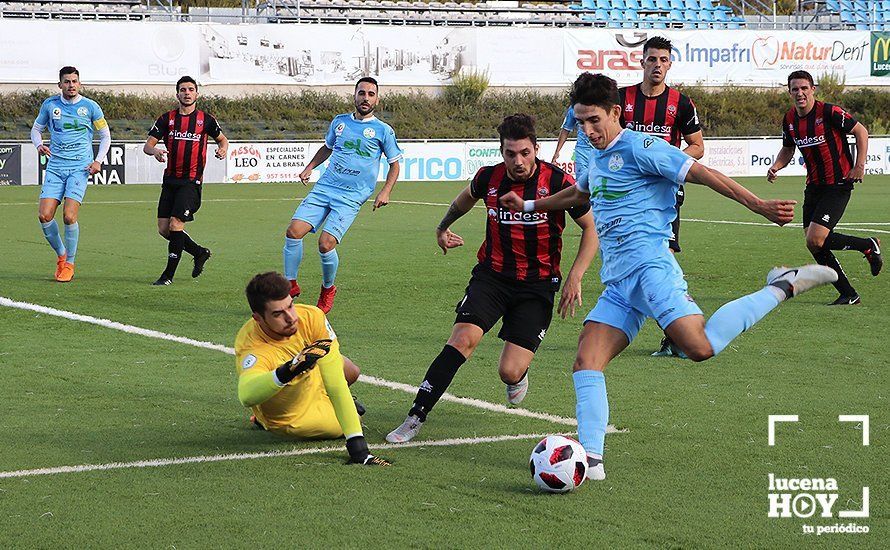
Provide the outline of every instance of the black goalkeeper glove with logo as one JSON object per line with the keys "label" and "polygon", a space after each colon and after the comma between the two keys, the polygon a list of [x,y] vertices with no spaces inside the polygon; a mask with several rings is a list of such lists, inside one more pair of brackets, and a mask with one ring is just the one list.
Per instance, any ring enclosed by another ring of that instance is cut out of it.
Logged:
{"label": "black goalkeeper glove with logo", "polygon": [[346,464],[355,464],[373,466],[391,466],[392,463],[382,458],[370,454],[368,446],[364,437],[359,435],[349,438],[346,443],[347,451],[349,452],[350,458]]}
{"label": "black goalkeeper glove with logo", "polygon": [[329,353],[332,342],[330,339],[321,339],[313,342],[308,345],[301,351],[299,355],[286,362],[276,369],[276,376],[281,383],[286,384],[293,380],[296,377],[314,368],[317,361],[324,357]]}

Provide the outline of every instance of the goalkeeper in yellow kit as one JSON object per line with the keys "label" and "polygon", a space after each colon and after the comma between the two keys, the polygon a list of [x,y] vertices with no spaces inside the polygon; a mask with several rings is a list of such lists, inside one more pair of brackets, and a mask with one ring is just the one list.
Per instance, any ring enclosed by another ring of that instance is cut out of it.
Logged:
{"label": "goalkeeper in yellow kit", "polygon": [[252,311],[252,318],[246,322],[237,334],[235,343],[236,365],[239,374],[238,397],[243,405],[252,409],[257,421],[267,430],[281,436],[304,439],[331,439],[345,436],[351,463],[370,465],[390,465],[387,461],[371,454],[363,435],[358,413],[348,387],[347,374],[352,382],[358,377],[358,367],[340,354],[337,337],[322,311],[316,307],[293,303],[288,280],[278,273],[266,272],[255,276],[246,287],[246,295]]}

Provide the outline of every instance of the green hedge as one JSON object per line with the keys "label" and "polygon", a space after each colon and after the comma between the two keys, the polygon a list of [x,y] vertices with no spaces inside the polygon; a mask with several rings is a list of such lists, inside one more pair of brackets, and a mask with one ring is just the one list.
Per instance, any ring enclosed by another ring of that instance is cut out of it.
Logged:
{"label": "green hedge", "polygon": [[[565,95],[545,95],[533,91],[513,92],[489,91],[474,101],[472,94],[457,102],[453,93],[434,98],[423,94],[386,94],[384,89],[381,117],[392,125],[401,139],[479,139],[496,137],[495,129],[504,115],[526,111],[537,116],[539,137],[554,137],[559,130],[567,100]],[[353,109],[349,95],[305,91],[297,94],[270,94],[231,98],[208,95],[200,98],[200,107],[217,116],[230,139],[243,140],[274,139],[320,139],[333,115]],[[779,135],[781,115],[792,105],[784,89],[764,90],[729,86],[717,92],[689,86],[679,88],[695,100],[706,137]],[[84,94],[98,101],[103,108],[115,139],[142,140],[157,116],[176,105],[171,93],[170,99],[84,90]],[[873,135],[890,133],[890,92],[873,89],[845,90],[842,84],[825,82],[819,92],[823,99],[841,104],[866,126]],[[0,139],[27,139],[31,124],[43,99],[57,92],[40,90],[26,93],[0,94]]]}

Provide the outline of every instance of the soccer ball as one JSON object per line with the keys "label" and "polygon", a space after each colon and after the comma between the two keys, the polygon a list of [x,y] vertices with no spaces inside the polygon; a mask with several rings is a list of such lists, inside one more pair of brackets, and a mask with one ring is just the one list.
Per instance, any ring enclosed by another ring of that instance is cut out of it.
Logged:
{"label": "soccer ball", "polygon": [[558,435],[551,435],[540,441],[534,448],[530,457],[529,464],[532,477],[539,487],[548,492],[559,493],[569,492],[582,484],[586,477],[588,468],[585,451],[580,443],[573,439]]}

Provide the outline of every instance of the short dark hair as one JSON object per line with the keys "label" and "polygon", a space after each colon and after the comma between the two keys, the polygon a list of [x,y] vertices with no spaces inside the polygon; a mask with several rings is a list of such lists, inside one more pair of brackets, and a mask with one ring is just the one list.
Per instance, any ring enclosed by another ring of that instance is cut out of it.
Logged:
{"label": "short dark hair", "polygon": [[59,82],[62,82],[64,75],[71,74],[75,74],[79,76],[79,72],[77,68],[73,66],[65,66],[60,69],[59,74]]}
{"label": "short dark hair", "polygon": [[607,111],[619,103],[618,88],[615,80],[603,74],[593,74],[589,72],[584,72],[573,83],[570,95],[570,100],[572,105],[578,104],[598,106]]}
{"label": "short dark hair", "polygon": [[245,293],[252,312],[262,315],[266,310],[266,305],[269,301],[285,299],[289,295],[290,287],[290,282],[283,276],[279,273],[271,271],[258,274],[252,278],[245,289]]}
{"label": "short dark hair", "polygon": [[796,70],[789,74],[788,79],[788,86],[790,89],[790,84],[792,80],[797,79],[803,79],[808,80],[811,86],[815,85],[812,75],[808,72],[803,70]]}
{"label": "short dark hair", "polygon": [[532,143],[536,145],[536,139],[535,120],[533,116],[521,113],[506,116],[497,128],[500,139],[501,148],[503,148],[504,141],[507,139],[513,140],[530,139]]}
{"label": "short dark hair", "polygon": [[658,36],[653,36],[647,40],[644,44],[643,49],[643,54],[650,49],[661,49],[669,51],[672,51],[672,45],[670,40],[664,37]]}
{"label": "short dark hair", "polygon": [[196,90],[198,89],[198,85],[194,78],[188,75],[184,75],[177,81],[176,86],[176,90],[178,93],[180,86],[184,83],[190,83],[194,84]]}
{"label": "short dark hair", "polygon": [[375,78],[368,76],[359,79],[356,83],[355,87],[355,91],[357,91],[360,84],[364,82],[370,83],[374,85],[378,90],[379,92],[379,86],[377,81]]}

